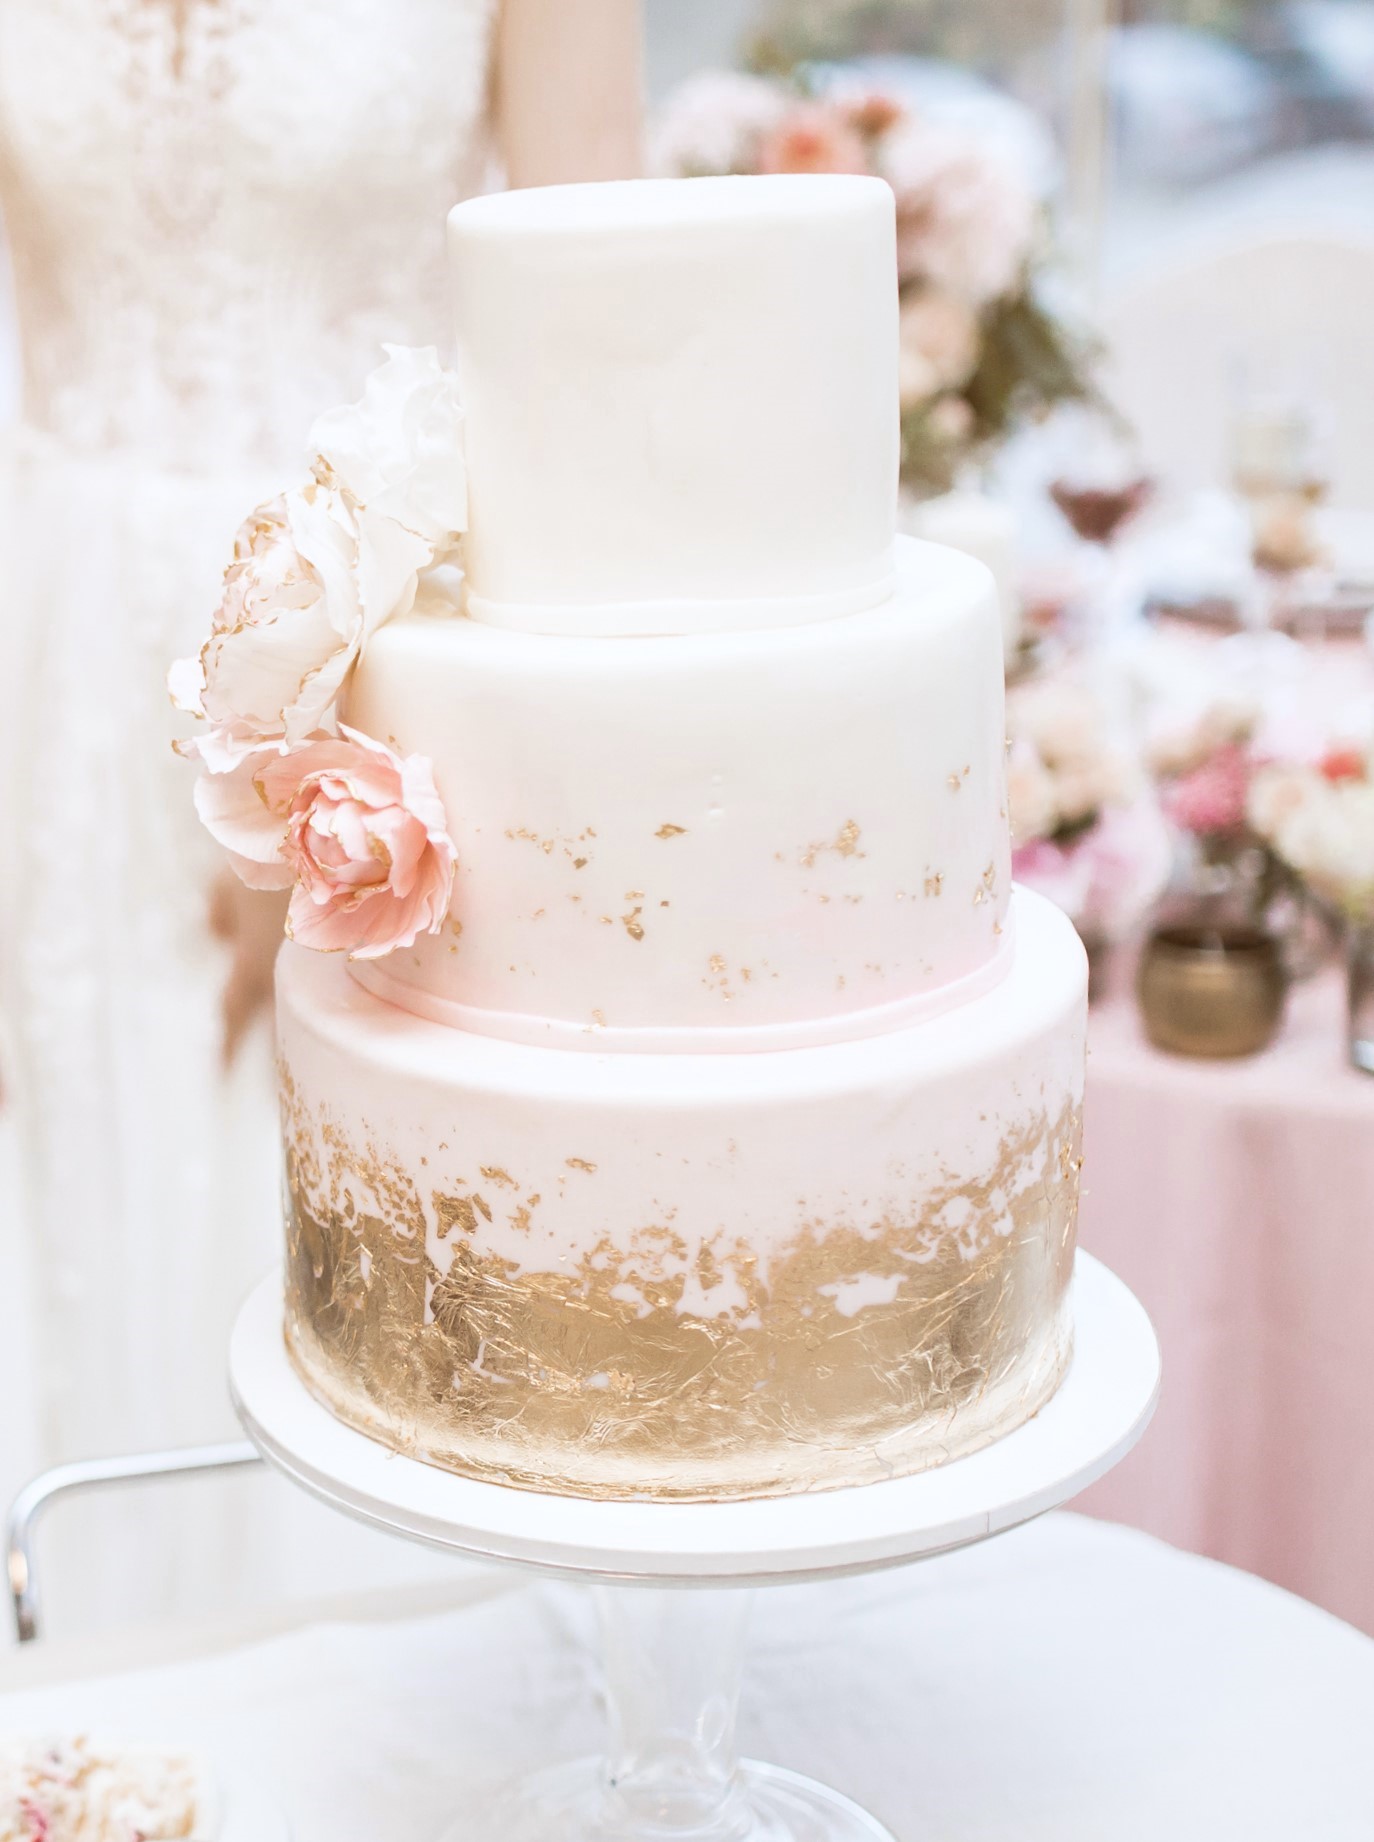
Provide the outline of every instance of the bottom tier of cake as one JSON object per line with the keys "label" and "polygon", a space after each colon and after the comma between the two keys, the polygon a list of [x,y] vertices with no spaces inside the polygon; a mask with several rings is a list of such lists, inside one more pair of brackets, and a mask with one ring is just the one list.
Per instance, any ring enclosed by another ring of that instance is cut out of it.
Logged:
{"label": "bottom tier of cake", "polygon": [[537,1048],[458,1032],[392,1007],[360,988],[341,961],[287,947],[279,968],[278,1015],[287,1159],[287,1341],[299,1374],[340,1418],[392,1447],[464,1474],[579,1496],[724,1498],[828,1488],[916,1471],[981,1447],[1027,1420],[1054,1391],[1070,1356],[1067,1292],[1075,1235],[1086,994],[1085,959],[1069,922],[1037,897],[1016,893],[1011,968],[1001,984],[955,1010],[899,1031],[838,1046],[766,1053],[653,1056]]}

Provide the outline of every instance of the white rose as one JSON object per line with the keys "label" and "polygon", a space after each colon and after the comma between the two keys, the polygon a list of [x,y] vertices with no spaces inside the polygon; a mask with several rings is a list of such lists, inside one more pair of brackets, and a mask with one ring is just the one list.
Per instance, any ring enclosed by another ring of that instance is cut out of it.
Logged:
{"label": "white rose", "polygon": [[316,420],[309,443],[323,465],[317,471],[327,484],[338,487],[375,518],[388,518],[426,541],[438,555],[452,548],[467,523],[466,480],[462,448],[462,410],[455,377],[440,366],[435,349],[386,346],[387,360],[367,378],[361,402],[333,410]]}

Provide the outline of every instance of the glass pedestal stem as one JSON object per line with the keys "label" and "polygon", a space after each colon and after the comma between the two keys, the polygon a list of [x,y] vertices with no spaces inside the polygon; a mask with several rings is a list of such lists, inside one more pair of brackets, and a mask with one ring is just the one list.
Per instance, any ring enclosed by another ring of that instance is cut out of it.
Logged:
{"label": "glass pedestal stem", "polygon": [[750,1834],[751,1821],[740,1778],[735,1736],[745,1632],[753,1595],[748,1590],[629,1587],[597,1587],[595,1594],[602,1639],[609,1736],[605,1789],[608,1834],[691,1838],[693,1842],[733,1842]]}
{"label": "glass pedestal stem", "polygon": [[605,1755],[535,1772],[463,1815],[441,1842],[894,1842],[889,1831],[842,1795],[786,1769],[737,1757],[735,1734],[746,1626],[753,1593],[741,1588],[616,1585],[593,1588],[600,1625],[608,1745]]}

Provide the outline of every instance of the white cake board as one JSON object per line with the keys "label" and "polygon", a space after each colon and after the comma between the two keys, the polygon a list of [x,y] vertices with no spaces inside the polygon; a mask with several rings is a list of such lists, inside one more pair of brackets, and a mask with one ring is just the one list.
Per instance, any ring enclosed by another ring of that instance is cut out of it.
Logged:
{"label": "white cake board", "polygon": [[1096,1260],[1078,1253],[1073,1284],[1075,1355],[1059,1391],[1031,1422],[985,1450],[916,1476],[806,1495],[728,1503],[612,1502],[555,1496],[469,1480],[395,1453],[341,1424],[305,1389],[285,1355],[280,1275],[267,1278],[245,1303],[234,1328],[230,1354],[231,1388],[242,1423],[265,1457],[313,1495],[355,1518],[432,1546],[598,1582],[611,1736],[611,1757],[541,1771],[488,1801],[462,1787],[462,1814],[439,1842],[895,1842],[889,1831],[851,1801],[799,1774],[734,1756],[733,1735],[744,1631],[739,1592],[643,1592],[643,1587],[733,1587],[820,1578],[908,1562],[979,1541],[1023,1523],[1072,1496],[1104,1474],[1141,1437],[1156,1404],[1160,1355],[1148,1318],[1129,1290]]}
{"label": "white cake board", "polygon": [[347,1514],[405,1537],[471,1555],[589,1579],[726,1586],[809,1579],[911,1561],[987,1538],[1028,1521],[1086,1488],[1119,1461],[1143,1433],[1156,1404],[1160,1355],[1149,1319],[1130,1291],[1093,1257],[1078,1253],[1073,1286],[1075,1354],[1060,1390],[1029,1423],[983,1451],[911,1477],[803,1495],[728,1503],[618,1502],[562,1497],[466,1479],[398,1454],[338,1422],[305,1388],[287,1359],[282,1331],[282,1289],[279,1274],[266,1278],[245,1303],[232,1335],[230,1365],[234,1402],[249,1436],[268,1459],[309,1492]]}

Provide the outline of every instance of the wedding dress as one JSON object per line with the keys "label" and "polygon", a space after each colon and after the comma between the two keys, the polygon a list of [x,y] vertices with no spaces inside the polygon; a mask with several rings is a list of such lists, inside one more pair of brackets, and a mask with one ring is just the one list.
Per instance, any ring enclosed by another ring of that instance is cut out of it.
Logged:
{"label": "wedding dress", "polygon": [[[444,343],[444,213],[483,173],[493,0],[0,0],[0,186],[21,332],[23,401],[0,512],[0,744],[4,750],[3,1078],[21,1155],[19,1216],[4,1223],[6,1284],[27,1267],[40,1453],[47,1459],[224,1436],[231,1424],[223,1378],[226,1333],[236,1302],[275,1254],[276,1178],[266,1031],[222,1074],[220,1004],[227,963],[207,924],[208,890],[219,866],[192,812],[190,772],[174,756],[165,669],[201,643],[236,526],[253,505],[302,474],[304,434],[318,412],[355,396],[383,341]],[[101,1543],[106,1572],[121,1579],[123,1613],[155,1607],[166,1557],[144,1555],[142,1590],[133,1583],[135,1530]]]}

